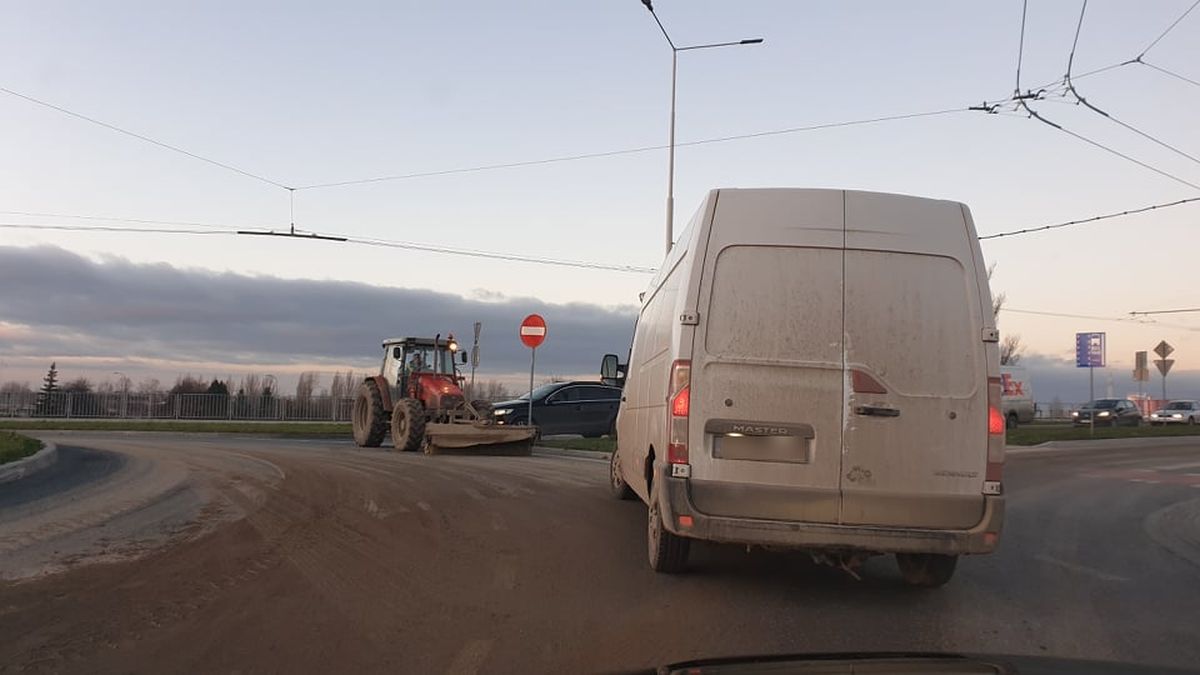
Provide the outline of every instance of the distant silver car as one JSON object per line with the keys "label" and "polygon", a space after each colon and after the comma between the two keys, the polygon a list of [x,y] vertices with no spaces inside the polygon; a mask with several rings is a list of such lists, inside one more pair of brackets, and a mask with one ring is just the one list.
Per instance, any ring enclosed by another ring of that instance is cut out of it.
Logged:
{"label": "distant silver car", "polygon": [[1152,412],[1149,419],[1151,424],[1182,424],[1195,425],[1200,418],[1200,402],[1193,400],[1177,400],[1169,402],[1166,407]]}

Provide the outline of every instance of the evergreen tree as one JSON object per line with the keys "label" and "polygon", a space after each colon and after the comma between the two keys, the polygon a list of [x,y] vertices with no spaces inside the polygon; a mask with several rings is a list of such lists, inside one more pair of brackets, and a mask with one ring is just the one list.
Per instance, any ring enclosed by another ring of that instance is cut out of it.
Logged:
{"label": "evergreen tree", "polygon": [[43,385],[41,391],[44,394],[49,394],[58,390],[58,372],[56,368],[56,362],[52,362],[48,372],[43,381]]}
{"label": "evergreen tree", "polygon": [[36,404],[36,415],[43,416],[57,414],[56,408],[60,407],[59,402],[53,395],[59,391],[58,380],[58,372],[56,368],[56,362],[52,362],[48,372],[43,380],[43,384],[39,392]]}

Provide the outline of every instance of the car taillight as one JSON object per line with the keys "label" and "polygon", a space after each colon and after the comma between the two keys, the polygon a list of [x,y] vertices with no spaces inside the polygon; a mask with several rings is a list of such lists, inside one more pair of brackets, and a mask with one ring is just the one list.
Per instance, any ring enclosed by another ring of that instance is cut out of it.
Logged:
{"label": "car taillight", "polygon": [[1004,459],[1006,426],[1004,416],[1001,410],[1002,382],[1001,378],[988,378],[987,458],[983,494],[1002,494],[1002,475]]}
{"label": "car taillight", "polygon": [[689,460],[687,435],[690,404],[690,360],[678,360],[673,363],[670,376],[668,401],[669,405],[668,431],[669,433],[667,459],[668,463],[673,464],[687,465]]}

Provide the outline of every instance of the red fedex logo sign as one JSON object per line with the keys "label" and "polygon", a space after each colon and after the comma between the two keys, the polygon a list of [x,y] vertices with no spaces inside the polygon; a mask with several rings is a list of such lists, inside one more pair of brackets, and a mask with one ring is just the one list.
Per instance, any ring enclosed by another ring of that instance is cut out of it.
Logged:
{"label": "red fedex logo sign", "polygon": [[1005,396],[1015,397],[1024,396],[1023,386],[1023,382],[1015,378],[1010,374],[1005,373],[1001,375],[1002,387],[1002,395]]}

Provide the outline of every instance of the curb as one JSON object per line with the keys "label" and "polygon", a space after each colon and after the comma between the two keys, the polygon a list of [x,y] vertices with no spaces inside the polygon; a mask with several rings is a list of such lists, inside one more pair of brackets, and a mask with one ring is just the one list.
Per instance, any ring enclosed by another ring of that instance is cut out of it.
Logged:
{"label": "curb", "polygon": [[1019,454],[1050,451],[1089,450],[1100,450],[1113,447],[1131,446],[1136,447],[1151,447],[1185,445],[1190,443],[1200,446],[1200,435],[1182,435],[1178,436],[1142,437],[1135,437],[1100,439],[1085,439],[1058,441],[1049,441],[1029,446],[1020,446],[1006,445],[1006,454]]}
{"label": "curb", "polygon": [[609,462],[612,453],[597,451],[569,449],[535,445],[533,449],[538,453],[544,455],[551,455]]}
{"label": "curb", "polygon": [[0,465],[0,485],[27,477],[53,465],[58,459],[58,450],[55,443],[42,440],[43,445],[42,449],[30,456],[16,461]]}

